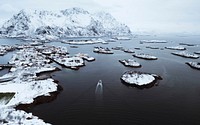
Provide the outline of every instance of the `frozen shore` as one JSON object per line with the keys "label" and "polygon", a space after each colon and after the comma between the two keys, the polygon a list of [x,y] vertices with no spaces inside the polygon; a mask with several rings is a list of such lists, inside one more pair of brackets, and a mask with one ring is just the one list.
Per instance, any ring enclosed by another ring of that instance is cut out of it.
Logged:
{"label": "frozen shore", "polygon": [[[39,52],[33,47],[32,48],[30,47],[31,48],[26,48],[20,50],[14,54],[9,62],[12,66],[10,69],[10,72],[0,77],[2,81],[0,85],[0,93],[5,94],[9,93],[13,93],[13,95],[9,100],[5,101],[2,100],[0,106],[0,123],[5,124],[9,123],[10,124],[28,124],[26,125],[38,123],[42,125],[46,123],[40,119],[34,116],[33,115],[20,110],[15,110],[14,108],[19,105],[22,104],[29,104],[33,103],[36,98],[42,96],[50,96],[52,92],[57,92],[58,90],[58,84],[54,82],[54,80],[50,78],[40,79],[38,79],[38,74],[45,72],[53,71],[57,70],[57,67],[55,67],[50,64],[50,60],[46,58],[46,56]],[[29,117],[26,116],[31,116]]]}
{"label": "frozen shore", "polygon": [[45,123],[44,121],[40,119],[36,116],[35,117],[32,113],[28,113],[26,112],[21,110],[17,110],[13,108],[9,107],[7,108],[0,108],[0,124],[3,125],[50,125],[49,123]]}

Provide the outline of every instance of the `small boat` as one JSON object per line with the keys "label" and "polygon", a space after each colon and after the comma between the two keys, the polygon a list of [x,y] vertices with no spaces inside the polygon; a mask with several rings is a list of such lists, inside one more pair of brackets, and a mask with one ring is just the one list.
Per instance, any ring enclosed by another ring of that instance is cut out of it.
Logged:
{"label": "small boat", "polygon": [[78,48],[78,46],[70,46],[70,48]]}
{"label": "small boat", "polygon": [[95,93],[96,94],[100,94],[100,96],[103,92],[103,87],[102,80],[99,80],[96,86]]}

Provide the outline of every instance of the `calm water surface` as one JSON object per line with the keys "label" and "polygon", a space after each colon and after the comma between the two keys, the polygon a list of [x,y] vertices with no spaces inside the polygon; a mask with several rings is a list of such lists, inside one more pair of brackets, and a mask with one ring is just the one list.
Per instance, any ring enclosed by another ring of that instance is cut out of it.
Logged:
{"label": "calm water surface", "polygon": [[[110,125],[114,124],[121,125],[175,125],[179,124],[186,125],[200,125],[200,118],[200,71],[192,69],[184,63],[187,61],[196,61],[200,62],[200,59],[189,59],[176,56],[170,54],[174,50],[153,50],[145,47],[148,46],[158,46],[163,49],[166,46],[175,46],[182,42],[200,44],[200,36],[180,37],[173,36],[163,37],[140,36],[129,41],[120,41],[104,45],[100,44],[88,45],[79,45],[79,48],[70,48],[69,45],[56,42],[48,43],[48,44],[68,47],[70,54],[74,54],[79,52],[86,53],[96,58],[96,61],[92,62],[86,62],[86,66],[81,68],[77,71],[64,68],[60,71],[51,74],[54,79],[58,80],[60,85],[63,87],[63,91],[56,97],[54,101],[34,106],[25,110],[32,113],[47,122],[56,125],[96,125],[94,124]],[[159,81],[156,85],[150,88],[140,89],[132,87],[129,87],[121,83],[120,78],[123,73],[130,70],[140,71],[150,73],[155,73],[162,76],[163,80]],[[122,46],[126,48],[133,48],[138,47],[142,50],[135,50],[137,53],[142,52],[151,54],[157,56],[159,60],[149,61],[135,58],[130,54],[115,50],[113,55],[106,55],[93,53],[93,46],[106,46],[111,47]],[[125,67],[117,61],[120,59],[127,59],[129,58],[133,58],[142,64],[142,68],[131,68]],[[164,39],[170,42],[167,43],[155,44],[139,44],[140,39]],[[103,82],[102,93],[95,93],[97,82],[101,79]],[[9,39],[3,39],[5,40],[0,40],[1,44],[12,44],[20,41]],[[192,52],[200,50],[200,46],[190,47],[185,46],[188,51]],[[12,53],[0,58],[0,62],[3,63],[7,61],[11,57]]]}

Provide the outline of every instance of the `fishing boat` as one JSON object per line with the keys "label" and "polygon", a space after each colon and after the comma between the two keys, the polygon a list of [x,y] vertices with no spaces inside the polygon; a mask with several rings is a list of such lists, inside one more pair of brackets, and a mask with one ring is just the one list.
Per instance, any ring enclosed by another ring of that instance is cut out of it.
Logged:
{"label": "fishing boat", "polygon": [[95,93],[96,94],[102,94],[103,92],[103,87],[102,80],[99,80],[96,86]]}

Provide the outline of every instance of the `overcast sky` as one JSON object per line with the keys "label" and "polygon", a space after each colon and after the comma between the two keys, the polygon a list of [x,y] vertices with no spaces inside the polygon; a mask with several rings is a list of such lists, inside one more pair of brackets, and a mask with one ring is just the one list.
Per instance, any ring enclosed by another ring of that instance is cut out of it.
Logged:
{"label": "overcast sky", "polygon": [[133,32],[135,31],[139,31],[158,32],[156,33],[163,32],[163,33],[170,32],[172,33],[177,32],[200,33],[200,0],[53,0],[0,0],[0,24],[22,9],[31,9],[36,10],[34,9],[51,10],[60,10],[69,8],[74,7],[80,7],[87,10],[91,13],[95,11],[105,11],[110,13],[121,22],[125,23],[131,28]]}

